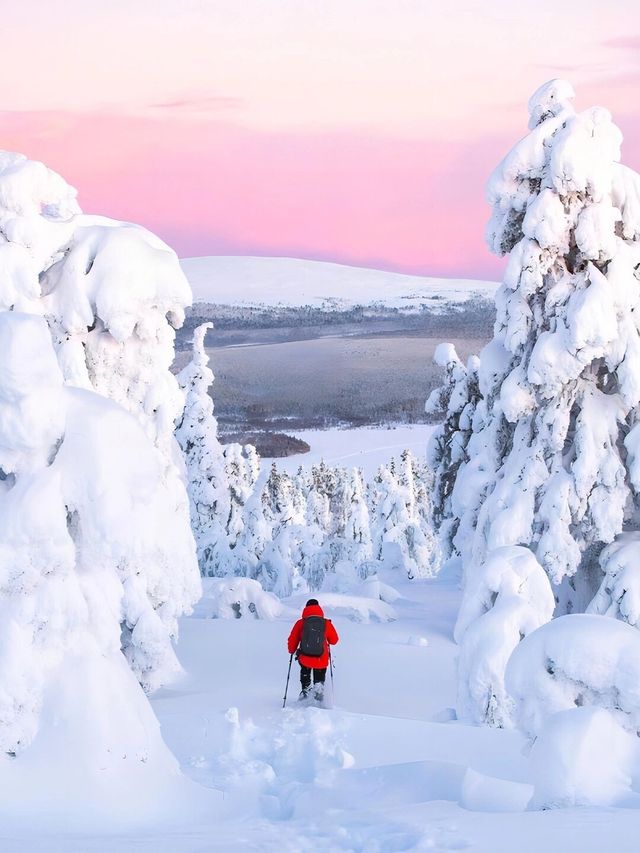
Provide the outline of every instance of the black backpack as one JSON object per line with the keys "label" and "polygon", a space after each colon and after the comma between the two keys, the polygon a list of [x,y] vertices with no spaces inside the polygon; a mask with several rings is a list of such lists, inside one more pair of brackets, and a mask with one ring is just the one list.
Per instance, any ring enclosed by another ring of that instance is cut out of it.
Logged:
{"label": "black backpack", "polygon": [[326,621],[323,617],[317,616],[308,616],[303,621],[303,627],[299,650],[301,654],[311,657],[320,657],[324,653],[325,645],[325,639]]}

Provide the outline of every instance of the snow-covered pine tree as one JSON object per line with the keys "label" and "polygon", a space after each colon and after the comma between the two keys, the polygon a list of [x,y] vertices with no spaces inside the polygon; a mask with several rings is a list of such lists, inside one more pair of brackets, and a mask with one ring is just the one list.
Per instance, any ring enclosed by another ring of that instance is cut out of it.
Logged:
{"label": "snow-covered pine tree", "polygon": [[[165,640],[155,637],[158,647],[166,645],[176,629],[176,616],[188,610],[200,592],[194,547],[188,524],[189,506],[182,474],[182,464],[173,433],[175,419],[181,415],[184,400],[170,367],[173,361],[175,330],[183,322],[185,307],[191,303],[191,291],[174,252],[147,229],[102,217],[82,215],[76,200],[76,191],[52,170],[19,154],[0,151],[0,311],[18,311],[45,317],[65,385],[93,391],[124,406],[136,419],[152,442],[165,486],[172,496],[175,524],[187,524],[180,535],[174,530],[175,542],[184,546],[165,560],[160,541],[154,571],[148,578],[142,569],[128,585],[122,612],[122,641],[125,654],[146,687],[156,686],[162,679],[157,675],[145,675],[146,664],[138,665],[137,643],[144,632],[138,618],[151,607],[165,631]],[[159,539],[168,533],[158,530]]]}
{"label": "snow-covered pine tree", "polygon": [[224,576],[228,572],[230,558],[227,537],[227,526],[231,512],[230,492],[223,450],[217,435],[217,421],[214,415],[214,403],[209,393],[214,377],[205,348],[205,336],[212,323],[205,323],[194,330],[192,357],[178,375],[178,380],[185,396],[184,412],[176,429],[176,437],[184,455],[187,471],[187,484],[190,502],[192,528],[196,540],[199,566],[202,576]]}
{"label": "snow-covered pine tree", "polygon": [[322,460],[319,465],[312,466],[311,473],[311,482],[308,486],[306,500],[307,509],[306,516],[308,524],[313,527],[317,527],[327,536],[332,530],[331,501],[333,501],[336,488],[336,472]]}
{"label": "snow-covered pine tree", "polygon": [[530,132],[503,160],[489,182],[489,197],[494,209],[487,236],[491,249],[499,255],[510,254],[504,281],[496,296],[497,316],[494,339],[481,353],[480,389],[484,398],[478,406],[467,451],[471,461],[459,471],[454,493],[460,493],[462,518],[459,533],[468,573],[495,547],[520,543],[531,547],[556,587],[561,610],[584,609],[600,580],[597,553],[621,531],[626,513],[631,510],[640,486],[640,428],[637,424],[640,398],[639,269],[640,261],[640,178],[619,163],[621,135],[606,109],[594,108],[576,114],[571,105],[573,94],[570,84],[556,79],[542,86],[529,100]]}
{"label": "snow-covered pine tree", "polygon": [[349,473],[348,486],[349,508],[344,530],[345,550],[344,559],[351,561],[361,577],[365,577],[368,573],[368,564],[373,560],[373,545],[370,524],[369,512],[365,498],[364,480],[362,470],[354,467]]}
{"label": "snow-covered pine tree", "polygon": [[224,457],[226,481],[228,485],[230,506],[226,529],[228,543],[230,548],[234,549],[244,527],[245,521],[245,508],[254,490],[260,471],[260,458],[254,446],[233,443],[225,446],[223,451]]}
{"label": "snow-covered pine tree", "polygon": [[458,528],[459,521],[452,504],[452,495],[459,468],[467,462],[467,445],[471,435],[473,418],[480,395],[478,383],[479,358],[470,356],[466,366],[461,362],[453,345],[449,343],[442,343],[435,349],[434,360],[445,372],[443,384],[432,392],[425,405],[425,413],[442,418],[442,422],[433,432],[427,447],[427,460],[434,473],[434,482],[432,490],[433,523],[438,535],[442,556],[445,560],[457,552],[454,541]]}
{"label": "snow-covered pine tree", "polygon": [[265,546],[257,568],[257,578],[266,590],[271,591],[282,598],[291,595],[294,590],[307,588],[304,577],[305,565],[305,547],[309,534],[305,524],[305,514],[304,497],[295,480],[288,473],[279,471],[274,461],[263,491],[262,506],[265,520],[271,528],[271,539]]}
{"label": "snow-covered pine tree", "polygon": [[411,451],[407,449],[401,453],[398,481],[404,491],[406,511],[406,521],[401,531],[404,542],[402,547],[408,567],[408,572],[411,577],[429,577],[437,572],[440,562],[440,552],[433,528],[427,493],[422,484],[418,467]]}
{"label": "snow-covered pine tree", "polygon": [[396,461],[392,458],[387,466],[380,466],[374,479],[373,490],[373,537],[375,558],[382,561],[387,567],[404,569],[410,576],[412,568],[407,558],[407,551],[404,531],[410,521],[407,509],[407,496],[396,476]]}
{"label": "snow-covered pine tree", "polygon": [[[119,405],[95,393],[66,386],[44,318],[8,310],[0,313],[0,467],[4,487],[0,495],[0,750],[16,754],[30,747],[37,732],[47,729],[52,740],[37,738],[32,748],[43,750],[43,764],[53,756],[82,768],[79,778],[93,779],[99,773],[102,794],[131,772],[139,779],[147,761],[150,774],[175,774],[176,767],[161,739],[157,723],[135,679],[151,690],[180,668],[171,644],[186,597],[192,603],[201,592],[187,510],[182,512],[155,446],[136,419]],[[185,588],[184,565],[194,569],[185,576],[191,585]]]}

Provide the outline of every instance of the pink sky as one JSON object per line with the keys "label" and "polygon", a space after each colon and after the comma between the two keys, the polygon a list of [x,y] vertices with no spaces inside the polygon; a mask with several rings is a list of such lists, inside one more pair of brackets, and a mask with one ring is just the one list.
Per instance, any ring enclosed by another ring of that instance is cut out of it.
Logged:
{"label": "pink sky", "polygon": [[526,102],[532,90],[547,79],[561,75],[575,84],[578,108],[598,103],[609,108],[624,134],[623,161],[640,170],[640,15],[636,0],[612,0],[605,11],[601,2],[538,0],[534,14],[528,4],[459,0],[443,10],[426,0],[113,0],[110,4],[66,0],[64,7],[27,0],[3,12],[2,146],[44,161],[78,188],[82,209],[139,222],[160,234],[184,257],[209,254],[262,254],[318,258],[405,271],[495,278],[503,264],[485,250],[483,232],[488,213],[483,187],[491,169],[526,129]]}

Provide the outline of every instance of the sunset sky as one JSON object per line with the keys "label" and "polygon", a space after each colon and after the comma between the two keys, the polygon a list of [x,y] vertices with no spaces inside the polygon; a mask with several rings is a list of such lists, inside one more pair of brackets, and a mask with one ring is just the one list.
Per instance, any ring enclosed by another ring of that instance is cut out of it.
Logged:
{"label": "sunset sky", "polygon": [[528,96],[545,80],[560,76],[574,83],[579,108],[598,103],[609,108],[624,134],[623,161],[640,170],[640,4],[635,0],[539,0],[535,3],[409,0],[147,0],[1,0],[2,137],[0,146],[43,160],[78,188],[82,209],[142,223],[158,233],[184,257],[211,254],[278,255],[313,258],[436,275],[495,277],[503,265],[485,249],[483,234],[488,213],[483,187],[490,171],[526,129]]}

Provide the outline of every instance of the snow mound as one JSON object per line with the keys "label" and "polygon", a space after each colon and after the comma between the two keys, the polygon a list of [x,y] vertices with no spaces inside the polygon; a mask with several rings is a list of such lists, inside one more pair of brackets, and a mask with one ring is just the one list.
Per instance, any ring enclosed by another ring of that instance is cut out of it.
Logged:
{"label": "snow mound", "polygon": [[38,732],[30,748],[17,758],[0,757],[0,783],[3,793],[0,805],[0,819],[5,830],[12,827],[23,832],[37,814],[37,830],[111,833],[116,826],[119,832],[145,826],[159,826],[199,819],[216,812],[222,802],[219,793],[204,789],[182,776],[177,762],[162,740],[159,725],[133,674],[120,654],[104,657],[90,640],[82,650],[67,655],[47,688]]}
{"label": "snow mound", "polygon": [[619,725],[633,733],[640,733],[640,635],[637,630],[622,622],[600,616],[587,614],[572,614],[555,619],[527,636],[513,651],[506,670],[506,687],[516,704],[516,716],[520,726],[531,738],[538,735],[549,717],[558,712],[584,706],[592,706],[608,710]]}
{"label": "snow mound", "polygon": [[338,771],[352,766],[354,758],[342,747],[343,733],[327,712],[319,709],[284,710],[280,720],[271,728],[257,727],[251,720],[241,721],[238,708],[230,708],[226,715],[229,731],[229,749],[217,759],[214,775],[215,781],[244,803],[243,810],[247,810],[247,800],[255,799],[254,808],[259,808],[267,818],[282,820],[290,819],[313,806],[312,788],[330,789]]}
{"label": "snow mound", "polygon": [[333,263],[286,258],[216,256],[182,259],[181,264],[192,288],[195,301],[229,305],[262,306],[311,306],[332,310],[358,305],[380,305],[408,311],[420,310],[424,304],[440,310],[448,303],[460,304],[476,296],[493,298],[497,285],[492,282],[465,280],[434,279],[342,265]]}
{"label": "snow mound", "polygon": [[216,618],[231,619],[240,617],[272,620],[281,615],[283,608],[281,601],[273,594],[265,591],[258,581],[247,578],[204,578],[202,582],[203,586],[203,597],[195,609],[195,615],[202,618]]}
{"label": "snow mound", "polygon": [[631,795],[632,778],[639,755],[638,739],[622,727],[607,710],[595,707],[576,707],[554,714],[546,721],[532,748],[531,759],[534,782],[534,794],[529,808],[552,808],[576,806],[611,806],[619,804]]}
{"label": "snow mound", "polygon": [[359,596],[334,593],[323,593],[320,597],[320,603],[326,614],[333,616],[342,616],[352,621],[365,623],[372,622],[387,622],[396,620],[396,613],[393,607],[381,599],[367,598]]}

